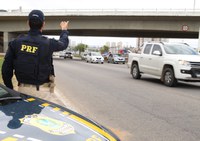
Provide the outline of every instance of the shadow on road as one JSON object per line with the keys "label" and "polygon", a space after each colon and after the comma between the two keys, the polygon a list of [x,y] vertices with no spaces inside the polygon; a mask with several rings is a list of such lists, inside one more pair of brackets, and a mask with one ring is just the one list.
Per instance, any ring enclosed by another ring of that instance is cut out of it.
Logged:
{"label": "shadow on road", "polygon": [[[188,82],[178,81],[178,83],[176,87],[172,87],[170,88],[174,88],[189,89],[200,89],[200,83],[198,82]],[[154,83],[158,85],[163,85],[164,86],[163,82],[159,79],[156,78],[142,77],[141,80],[147,81],[151,83]]]}
{"label": "shadow on road", "polygon": [[81,60],[80,58],[72,58],[74,59],[66,58],[67,59],[61,58],[53,58],[53,60],[60,61],[83,61],[85,60]]}

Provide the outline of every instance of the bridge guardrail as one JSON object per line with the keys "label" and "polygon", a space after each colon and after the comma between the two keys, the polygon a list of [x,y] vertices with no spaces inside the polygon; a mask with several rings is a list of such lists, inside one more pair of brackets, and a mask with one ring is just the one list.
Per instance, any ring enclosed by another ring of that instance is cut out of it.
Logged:
{"label": "bridge guardrail", "polygon": [[[42,9],[47,16],[52,15],[128,15],[161,15],[178,16],[188,16],[186,15],[193,16],[200,16],[200,9]],[[27,12],[28,13],[32,10],[26,9],[17,9],[15,10],[4,10],[0,11],[0,16],[27,16]]]}

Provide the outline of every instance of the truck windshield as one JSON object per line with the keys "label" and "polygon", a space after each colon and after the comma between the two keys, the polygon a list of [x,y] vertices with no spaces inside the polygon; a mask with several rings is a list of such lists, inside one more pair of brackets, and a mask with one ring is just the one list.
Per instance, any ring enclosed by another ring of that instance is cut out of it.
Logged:
{"label": "truck windshield", "polygon": [[166,44],[168,45],[164,45],[164,49],[167,54],[174,54],[189,55],[198,55],[198,53],[191,47],[184,44]]}

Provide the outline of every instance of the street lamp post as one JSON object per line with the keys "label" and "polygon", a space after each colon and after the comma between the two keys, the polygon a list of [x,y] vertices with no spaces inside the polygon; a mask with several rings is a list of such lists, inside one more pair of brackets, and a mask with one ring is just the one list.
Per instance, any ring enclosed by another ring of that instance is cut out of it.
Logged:
{"label": "street lamp post", "polygon": [[196,0],[194,0],[193,6],[193,10],[195,10]]}

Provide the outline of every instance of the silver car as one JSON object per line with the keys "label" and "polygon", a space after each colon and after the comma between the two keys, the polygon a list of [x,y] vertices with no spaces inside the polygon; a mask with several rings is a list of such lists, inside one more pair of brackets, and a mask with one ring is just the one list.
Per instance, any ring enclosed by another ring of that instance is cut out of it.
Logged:
{"label": "silver car", "polygon": [[87,54],[86,58],[86,62],[96,63],[100,63],[103,64],[104,63],[104,59],[100,53],[98,52],[91,52]]}
{"label": "silver car", "polygon": [[108,57],[108,63],[121,63],[125,64],[125,57],[122,57],[117,54],[110,54]]}

